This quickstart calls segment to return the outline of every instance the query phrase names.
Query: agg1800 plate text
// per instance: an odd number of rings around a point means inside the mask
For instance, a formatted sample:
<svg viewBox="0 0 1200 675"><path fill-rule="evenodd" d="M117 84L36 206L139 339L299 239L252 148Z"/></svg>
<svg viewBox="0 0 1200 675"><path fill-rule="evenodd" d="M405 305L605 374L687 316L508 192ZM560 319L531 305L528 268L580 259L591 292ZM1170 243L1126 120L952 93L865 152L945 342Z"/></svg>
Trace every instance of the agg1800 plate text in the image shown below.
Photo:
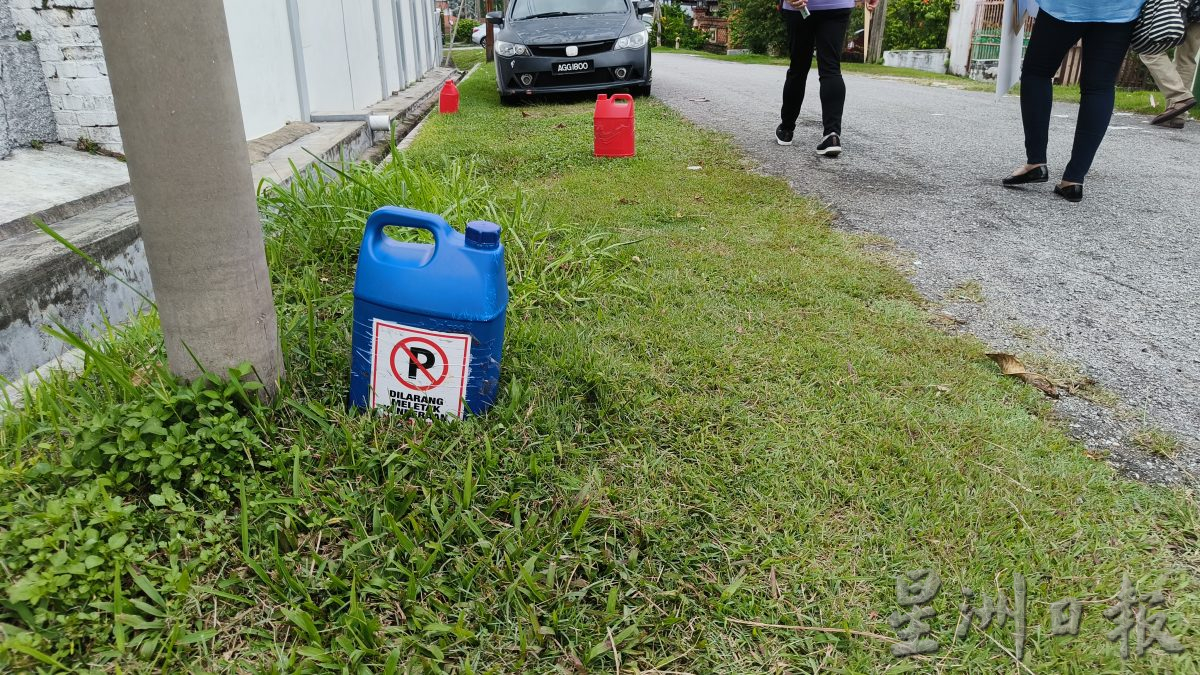
<svg viewBox="0 0 1200 675"><path fill-rule="evenodd" d="M592 68L592 61L578 61L576 62L563 62L554 64L554 74L573 74L589 72Z"/></svg>

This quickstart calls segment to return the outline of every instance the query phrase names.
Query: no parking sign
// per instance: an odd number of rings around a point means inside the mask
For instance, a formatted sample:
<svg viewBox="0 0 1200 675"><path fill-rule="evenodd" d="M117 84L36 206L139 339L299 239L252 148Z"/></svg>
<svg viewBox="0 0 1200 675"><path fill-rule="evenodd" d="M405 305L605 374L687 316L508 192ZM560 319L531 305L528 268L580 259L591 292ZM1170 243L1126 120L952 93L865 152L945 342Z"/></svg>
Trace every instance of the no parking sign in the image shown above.
<svg viewBox="0 0 1200 675"><path fill-rule="evenodd" d="M371 406L457 417L461 418L469 370L471 335L437 332L388 322L376 319L373 328Z"/></svg>

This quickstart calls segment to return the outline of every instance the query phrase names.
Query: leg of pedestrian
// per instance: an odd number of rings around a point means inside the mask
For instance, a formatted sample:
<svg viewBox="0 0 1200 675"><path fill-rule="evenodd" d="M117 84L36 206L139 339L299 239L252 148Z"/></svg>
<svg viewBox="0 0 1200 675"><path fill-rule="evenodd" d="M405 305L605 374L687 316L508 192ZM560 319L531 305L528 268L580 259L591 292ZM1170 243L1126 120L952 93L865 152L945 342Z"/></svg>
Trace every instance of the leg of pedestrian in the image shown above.
<svg viewBox="0 0 1200 675"><path fill-rule="evenodd" d="M813 13L813 17L818 19L815 42L820 88L824 135L835 134L842 135L842 119L846 95L846 86L842 76L840 60L846 33L850 20L851 10L828 10Z"/></svg>
<svg viewBox="0 0 1200 675"><path fill-rule="evenodd" d="M1088 23L1083 39L1081 75L1080 82L1081 100L1071 158L1064 172L1063 179L1064 184L1082 185L1111 120L1115 102L1115 84L1130 43L1133 26L1131 22L1122 24L1102 23Z"/></svg>
<svg viewBox="0 0 1200 675"><path fill-rule="evenodd" d="M1163 53L1157 54L1143 54L1139 57L1150 73L1156 85L1165 98L1168 106L1191 96L1190 89L1184 85L1184 81L1175 63L1168 54ZM1155 124L1166 120L1159 120L1155 118Z"/></svg>
<svg viewBox="0 0 1200 675"><path fill-rule="evenodd" d="M1155 125L1162 125L1182 115L1196 104L1192 88L1195 75L1197 51L1200 51L1200 24L1190 24L1184 42L1176 48L1173 61L1166 53L1140 56L1150 72L1157 86L1166 100L1166 109L1150 122Z"/></svg>
<svg viewBox="0 0 1200 675"><path fill-rule="evenodd" d="M781 113L781 122L776 133L778 143L790 146L796 122L799 115L805 94L806 82L813 57L815 37L813 27L816 23L811 16L805 20L799 12L781 11L787 33L790 63L785 80Z"/></svg>
<svg viewBox="0 0 1200 675"><path fill-rule="evenodd" d="M1048 181L1047 158L1048 137L1053 99L1053 78L1067 53L1082 35L1082 25L1058 20L1044 10L1038 15L1031 33L1022 68L1020 101L1026 148L1026 165L1004 180L1006 187Z"/></svg>
<svg viewBox="0 0 1200 675"><path fill-rule="evenodd" d="M1165 53L1140 55L1140 59L1147 68L1166 101L1166 110L1152 119L1152 124L1159 125L1176 117L1184 111L1177 109L1177 104L1190 99L1192 95L1175 62Z"/></svg>
<svg viewBox="0 0 1200 675"><path fill-rule="evenodd" d="M1175 106L1180 109L1178 120L1183 122L1182 115L1197 104L1193 87L1195 80L1197 65L1197 57L1200 52L1200 23L1193 23L1188 26L1185 36L1185 41L1176 48L1174 63L1177 72L1183 84L1183 92Z"/></svg>
<svg viewBox="0 0 1200 675"><path fill-rule="evenodd" d="M1185 36L1185 40L1180 46L1176 48L1175 63L1176 68L1185 85L1185 89L1190 98L1195 96L1192 87L1195 79L1197 66L1197 58L1200 53L1200 23L1195 23L1188 26Z"/></svg>

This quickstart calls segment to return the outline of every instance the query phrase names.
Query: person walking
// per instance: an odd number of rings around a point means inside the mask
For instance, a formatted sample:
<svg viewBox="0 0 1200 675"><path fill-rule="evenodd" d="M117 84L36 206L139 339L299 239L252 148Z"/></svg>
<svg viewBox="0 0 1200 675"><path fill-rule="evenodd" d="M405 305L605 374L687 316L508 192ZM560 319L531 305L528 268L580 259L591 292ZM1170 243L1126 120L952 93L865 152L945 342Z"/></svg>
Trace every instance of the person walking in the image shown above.
<svg viewBox="0 0 1200 675"><path fill-rule="evenodd" d="M1197 66L1197 56L1200 51L1200 0L1181 3L1188 7L1184 17L1189 21L1183 42L1175 48L1174 61L1164 53L1140 56L1167 102L1166 110L1155 117L1151 124L1183 129L1185 119L1184 114L1197 104L1192 90Z"/></svg>
<svg viewBox="0 0 1200 675"><path fill-rule="evenodd" d="M804 98L807 80L815 50L817 59L823 127L823 137L817 148L817 154L828 157L838 157L841 153L841 125L846 93L841 71L841 56L851 13L856 0L781 0L780 13L785 25L790 62L783 89L781 115L781 122L775 132L777 144L791 146L796 124ZM865 0L868 9L873 11L879 0Z"/></svg>
<svg viewBox="0 0 1200 675"><path fill-rule="evenodd" d="M1115 103L1115 83L1131 42L1132 30L1145 0L1039 0L1040 7L1029 40L1022 67L1020 101L1025 140L1026 164L1001 182L1005 187L1048 182L1047 149L1053 97L1053 78L1069 50L1082 39L1079 110L1070 160L1053 192L1068 201L1079 202L1083 197L1083 184L1110 123Z"/></svg>

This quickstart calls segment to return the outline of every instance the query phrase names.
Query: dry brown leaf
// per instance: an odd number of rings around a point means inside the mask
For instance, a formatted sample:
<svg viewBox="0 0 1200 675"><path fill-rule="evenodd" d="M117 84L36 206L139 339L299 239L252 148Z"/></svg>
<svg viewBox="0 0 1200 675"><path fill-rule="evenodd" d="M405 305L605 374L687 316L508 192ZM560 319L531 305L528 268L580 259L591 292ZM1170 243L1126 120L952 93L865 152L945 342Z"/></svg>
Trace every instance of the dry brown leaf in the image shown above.
<svg viewBox="0 0 1200 675"><path fill-rule="evenodd" d="M1059 393L1054 383L1048 378L1040 374L1028 371L1022 363L1014 355L1000 352L993 352L985 354L1000 367L1001 372L1005 375L1019 379L1038 389L1051 398L1059 399Z"/></svg>
<svg viewBox="0 0 1200 675"><path fill-rule="evenodd" d="M522 110L521 112L521 116L527 118L531 116L528 112Z"/></svg>

